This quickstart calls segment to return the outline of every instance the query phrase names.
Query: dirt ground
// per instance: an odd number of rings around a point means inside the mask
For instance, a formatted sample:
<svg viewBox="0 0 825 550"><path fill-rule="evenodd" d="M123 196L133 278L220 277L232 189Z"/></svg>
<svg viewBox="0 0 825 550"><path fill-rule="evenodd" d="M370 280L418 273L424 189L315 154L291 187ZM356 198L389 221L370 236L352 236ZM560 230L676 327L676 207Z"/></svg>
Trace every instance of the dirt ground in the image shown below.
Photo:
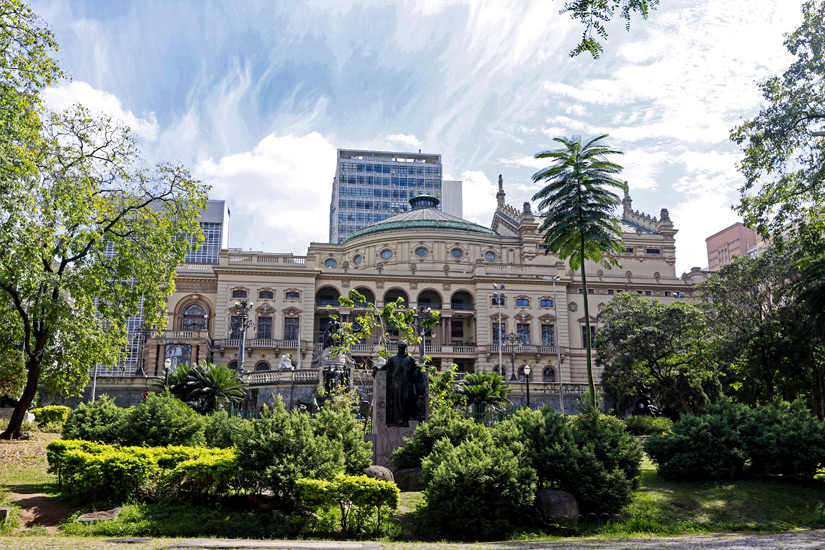
<svg viewBox="0 0 825 550"><path fill-rule="evenodd" d="M46 447L50 441L60 438L59 434L41 433L33 432L28 440L0 441L0 491L7 497L7 501L20 507L19 516L19 530L26 531L36 528L51 533L57 533L60 522L72 515L78 509L54 498L49 492L53 478L47 471Z"/></svg>

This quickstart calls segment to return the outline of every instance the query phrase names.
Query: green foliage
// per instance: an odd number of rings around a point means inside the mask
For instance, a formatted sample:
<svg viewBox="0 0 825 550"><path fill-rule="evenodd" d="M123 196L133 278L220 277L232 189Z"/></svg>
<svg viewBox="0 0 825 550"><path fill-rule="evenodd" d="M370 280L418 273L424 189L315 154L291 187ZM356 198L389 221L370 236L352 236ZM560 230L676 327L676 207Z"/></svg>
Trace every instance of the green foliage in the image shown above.
<svg viewBox="0 0 825 550"><path fill-rule="evenodd" d="M375 536L380 533L382 524L388 517L388 512L397 508L400 492L397 486L393 483L362 476L352 476L338 475L333 480L301 479L296 482L295 491L302 507L312 510L336 506L340 512L340 532L350 535L369 533Z"/></svg>
<svg viewBox="0 0 825 550"><path fill-rule="evenodd" d="M0 397L16 398L22 394L26 381L26 369L23 354L17 350L4 350L0 347ZM8 345L13 345L13 342L3 342L4 338L0 337L0 346Z"/></svg>
<svg viewBox="0 0 825 550"><path fill-rule="evenodd" d="M580 449L591 446L597 458L607 472L620 471L633 489L638 488L642 453L641 447L636 439L626 431L624 424L620 419L606 415L590 413L573 417L572 421L574 437ZM616 498L626 503L630 496L628 491L626 496ZM619 506L610 511L617 511L622 507Z"/></svg>
<svg viewBox="0 0 825 550"><path fill-rule="evenodd" d="M672 429L673 422L667 418L662 417L640 416L629 416L624 419L626 430L631 434L635 436L644 436L654 434L663 434L668 432Z"/></svg>
<svg viewBox="0 0 825 550"><path fill-rule="evenodd" d="M231 489L237 489L237 468L234 449L209 449L201 447L119 447L84 441L58 440L48 444L47 453L50 473L56 474L65 494L82 501L100 500L119 503L134 499L188 499L200 501L227 495Z"/></svg>
<svg viewBox="0 0 825 550"><path fill-rule="evenodd" d="M707 356L722 370L726 393L737 401L751 405L771 403L777 396L791 402L798 397L812 399L822 414L825 403L821 383L825 368L825 340L816 330L816 323L808 309L797 300L798 290L794 283L800 275L796 265L800 252L795 245L786 243L782 250L772 247L756 258L739 258L699 285L700 295L708 312L706 317L713 339Z"/></svg>
<svg viewBox="0 0 825 550"><path fill-rule="evenodd" d="M214 365L203 360L195 365L182 364L177 366L168 376L168 381L157 381L156 385L163 387L167 384L171 394L188 404L197 411L203 414L210 414L224 407L228 404L237 404L242 402L246 394L247 388L237 371L226 366Z"/></svg>
<svg viewBox="0 0 825 550"><path fill-rule="evenodd" d="M251 429L250 421L240 417L231 417L225 410L219 410L212 414L208 419L205 434L207 446L219 448L229 448L233 446L236 437L241 437L242 433Z"/></svg>
<svg viewBox="0 0 825 550"><path fill-rule="evenodd" d="M607 33L604 23L612 20L618 9L620 17L625 20L627 32L630 30L630 24L631 14L637 12L646 20L651 9L655 9L659 5L659 0L572 0L566 1L559 13L563 14L569 12L572 19L578 20L585 25L581 42L570 53L571 58L584 52L588 52L597 60L604 49L599 39L607 40ZM593 36L594 31L599 38Z"/></svg>
<svg viewBox="0 0 825 550"><path fill-rule="evenodd" d="M260 421L252 423L252 430L245 431L235 440L238 456L238 465L244 482L254 490L259 492L268 489L277 495L284 497L292 495L297 481L302 478L329 479L344 471L345 465L343 447L340 441L331 440L324 435L317 436L313 430L309 416L298 411L288 412L279 398L273 406L262 413Z"/></svg>
<svg viewBox="0 0 825 550"><path fill-rule="evenodd" d="M120 439L121 422L127 411L117 406L112 399L105 395L100 395L95 401L81 404L69 414L63 428L63 435L65 439L95 441L105 443L117 443Z"/></svg>
<svg viewBox="0 0 825 550"><path fill-rule="evenodd" d="M479 435L455 446L446 438L436 442L433 452L422 461L424 476L428 481L424 493L426 504L426 518L430 527L437 536L453 539L489 539L502 536L512 532L522 516L534 502L536 487L536 473L531 467L520 463L518 458L508 447L496 445L488 430L484 429Z"/></svg>
<svg viewBox="0 0 825 550"><path fill-rule="evenodd" d="M323 404L312 423L313 429L316 437L324 437L331 441L340 442L345 458L345 473L352 475L360 475L372 464L372 454L371 443L364 442L364 428L363 423L356 419L353 411L355 406L354 393L349 395L340 395L334 396Z"/></svg>
<svg viewBox="0 0 825 550"><path fill-rule="evenodd" d="M462 414L452 409L444 408L432 412L429 421L421 424L416 428L412 438L405 439L406 444L393 452L392 462L395 468L400 469L420 467L423 459L431 453L436 443L443 438L448 439L452 444L457 445L472 437L478 437L485 431L485 427L467 418Z"/></svg>
<svg viewBox="0 0 825 550"><path fill-rule="evenodd" d="M121 431L121 438L124 445L137 445L156 446L177 445L196 446L205 444L205 435L206 419L190 408L184 403L168 394L160 394L150 393L141 404L128 410L123 419Z"/></svg>
<svg viewBox="0 0 825 550"><path fill-rule="evenodd" d="M581 270L583 293L587 296L587 282L585 270L585 259L609 267L619 265L613 255L622 252L622 235L619 221L614 214L614 209L620 204L619 197L608 188L627 190L626 184L614 176L622 171L622 167L607 160L605 156L622 153L599 143L607 134L596 137L583 145L580 136L569 138L553 138L564 147L555 150L538 152L534 157L552 159L552 165L535 173L532 178L534 182L544 181L546 185L531 199L539 202L538 210L543 217L539 230L547 246L545 253L556 254L562 260L568 260L572 270ZM591 396L595 398L596 393L592 372L591 343L588 337L585 342L588 380ZM590 334L589 300L583 300L586 335Z"/></svg>
<svg viewBox="0 0 825 550"><path fill-rule="evenodd" d="M684 415L673 426L670 432L663 435L653 434L645 442L645 451L658 466L658 474L668 480L708 480L727 479L739 477L744 469L746 457L742 449L738 432L723 415L707 414L703 416Z"/></svg>
<svg viewBox="0 0 825 550"><path fill-rule="evenodd" d="M595 344L598 354L597 364L603 367L602 382L607 390L615 396L636 395L642 388L656 386L685 412L694 413L689 397L692 388L701 388L702 381L713 375L702 353L703 344L707 337L703 312L694 304L682 301L667 305L657 300L643 298L634 293L622 293L609 302L599 314L600 327L595 339Z"/></svg>
<svg viewBox="0 0 825 550"><path fill-rule="evenodd" d="M743 216L746 225L756 228L760 234L780 239L789 223L797 222L810 226L820 239L825 229L825 195L823 191L823 167L825 163L825 142L821 129L825 116L822 99L825 95L825 67L820 60L825 46L825 3L821 0L806 0L802 6L803 22L797 29L786 36L785 45L794 60L781 76L771 76L758 85L766 104L758 115L734 128L730 138L742 147L744 156L738 167L746 181L740 189L740 203L735 209Z"/></svg>
<svg viewBox="0 0 825 550"><path fill-rule="evenodd" d="M485 413L488 409L501 410L507 406L512 404L507 397L510 393L511 389L500 375L493 372L469 373L459 385L458 393L468 405L472 406L477 413Z"/></svg>
<svg viewBox="0 0 825 550"><path fill-rule="evenodd" d="M32 409L30 411L35 417L38 426L42 427L49 423L57 423L62 425L66 420L71 410L69 407L63 406L53 405L40 408Z"/></svg>
<svg viewBox="0 0 825 550"><path fill-rule="evenodd" d="M458 409L466 406L466 400L462 394L456 390L459 382L458 377L458 369L457 364L453 363L443 370L439 370L437 366L433 365L427 367L428 379L429 383L428 388L431 412L443 408Z"/></svg>

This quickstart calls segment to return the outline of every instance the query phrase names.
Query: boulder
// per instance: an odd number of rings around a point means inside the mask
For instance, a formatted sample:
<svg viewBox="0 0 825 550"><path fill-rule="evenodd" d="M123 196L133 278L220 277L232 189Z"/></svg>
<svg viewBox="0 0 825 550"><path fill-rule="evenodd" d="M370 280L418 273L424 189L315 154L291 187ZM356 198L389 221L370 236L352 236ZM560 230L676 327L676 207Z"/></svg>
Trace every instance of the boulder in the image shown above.
<svg viewBox="0 0 825 550"><path fill-rule="evenodd" d="M418 467L416 468L409 468L396 471L394 475L396 485L397 485L402 492L408 492L421 491L422 489L420 480L422 473L422 468Z"/></svg>
<svg viewBox="0 0 825 550"><path fill-rule="evenodd" d="M536 498L534 506L540 517L544 520L553 523L567 525L573 525L577 523L579 518L579 507L576 498L571 494L565 491L549 489L539 489L536 493Z"/></svg>
<svg viewBox="0 0 825 550"><path fill-rule="evenodd" d="M366 476L384 481L390 482L394 482L394 477L392 472L387 468L382 466L376 465L372 465L366 470L365 474Z"/></svg>

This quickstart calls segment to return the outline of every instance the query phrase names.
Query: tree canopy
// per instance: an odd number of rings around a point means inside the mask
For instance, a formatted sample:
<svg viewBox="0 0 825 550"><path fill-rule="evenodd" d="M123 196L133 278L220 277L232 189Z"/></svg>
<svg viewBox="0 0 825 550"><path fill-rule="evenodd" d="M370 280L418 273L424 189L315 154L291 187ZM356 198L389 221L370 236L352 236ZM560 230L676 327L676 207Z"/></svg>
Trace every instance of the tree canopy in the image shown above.
<svg viewBox="0 0 825 550"><path fill-rule="evenodd" d="M758 230L762 235L781 236L791 223L812 224L820 237L825 229L825 130L825 63L822 56L825 51L825 0L808 0L802 5L804 20L800 27L786 37L785 46L796 59L781 76L773 76L758 84L767 105L753 118L732 129L731 139L742 147L744 155L738 167L746 179L740 190L741 200L736 209L744 218L745 224Z"/></svg>
<svg viewBox="0 0 825 550"><path fill-rule="evenodd" d="M690 394L701 392L701 382L712 374L703 358L701 349L706 337L703 312L691 303L681 301L667 305L656 300L643 298L634 293L622 293L607 304L599 314L600 329L595 339L599 365L603 366L602 382L614 395L636 395L644 388L667 394L680 405L682 412L697 413Z"/></svg>
<svg viewBox="0 0 825 550"><path fill-rule="evenodd" d="M539 201L538 210L543 219L539 230L548 246L546 252L558 255L561 260L569 259L571 269L580 271L583 285L587 364L588 381L590 386L591 406L595 408L596 393L592 372L589 305L585 267L585 259L610 267L619 265L612 253L620 253L622 249L622 236L620 224L613 212L621 200L610 188L626 190L626 183L613 176L622 170L621 166L607 160L606 155L622 153L600 143L607 135L601 135L582 145L581 136L570 138L554 138L563 148L538 152L534 158L552 158L552 165L533 174L533 182L543 181L547 184L533 196L532 201Z"/></svg>
<svg viewBox="0 0 825 550"><path fill-rule="evenodd" d="M81 391L88 379L88 370L97 364L114 365L123 355L127 317L142 313L147 325L162 329L166 321L164 297L174 291L174 271L189 250L203 240L197 220L200 208L206 207L207 187L192 179L183 167L166 163L148 169L141 164L139 149L128 128L107 117L95 117L79 105L63 113L46 113L40 108L39 90L61 75L48 53L56 47L51 35L26 6L17 0L0 0L0 155L0 315L9 338L0 339L5 348L22 351L27 379L8 427L0 437L9 438L18 436L24 413L41 383L51 392L67 395Z"/></svg>

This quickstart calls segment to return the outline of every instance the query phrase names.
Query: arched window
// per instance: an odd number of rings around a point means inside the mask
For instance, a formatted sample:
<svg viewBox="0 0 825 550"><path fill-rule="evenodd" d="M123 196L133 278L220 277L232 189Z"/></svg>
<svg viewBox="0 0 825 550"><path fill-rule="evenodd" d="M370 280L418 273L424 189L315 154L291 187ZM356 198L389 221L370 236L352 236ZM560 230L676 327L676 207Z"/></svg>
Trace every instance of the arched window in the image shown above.
<svg viewBox="0 0 825 550"><path fill-rule="evenodd" d="M207 328L207 314L205 308L198 304L193 304L186 307L183 313L181 330L187 331L206 330Z"/></svg>
<svg viewBox="0 0 825 550"><path fill-rule="evenodd" d="M543 371L543 382L548 383L556 383L556 375L555 370L551 367L546 367Z"/></svg>
<svg viewBox="0 0 825 550"><path fill-rule="evenodd" d="M238 361L234 360L227 365L228 368L233 370L237 370L238 366Z"/></svg>
<svg viewBox="0 0 825 550"><path fill-rule="evenodd" d="M520 381L526 381L527 379L527 375L525 372L525 367L523 364L518 370L518 377ZM530 377L532 381L532 376ZM532 370L531 373L532 374Z"/></svg>
<svg viewBox="0 0 825 550"><path fill-rule="evenodd" d="M266 371L271 370L271 367L269 363L265 361L261 361L257 363L255 367L255 371Z"/></svg>

